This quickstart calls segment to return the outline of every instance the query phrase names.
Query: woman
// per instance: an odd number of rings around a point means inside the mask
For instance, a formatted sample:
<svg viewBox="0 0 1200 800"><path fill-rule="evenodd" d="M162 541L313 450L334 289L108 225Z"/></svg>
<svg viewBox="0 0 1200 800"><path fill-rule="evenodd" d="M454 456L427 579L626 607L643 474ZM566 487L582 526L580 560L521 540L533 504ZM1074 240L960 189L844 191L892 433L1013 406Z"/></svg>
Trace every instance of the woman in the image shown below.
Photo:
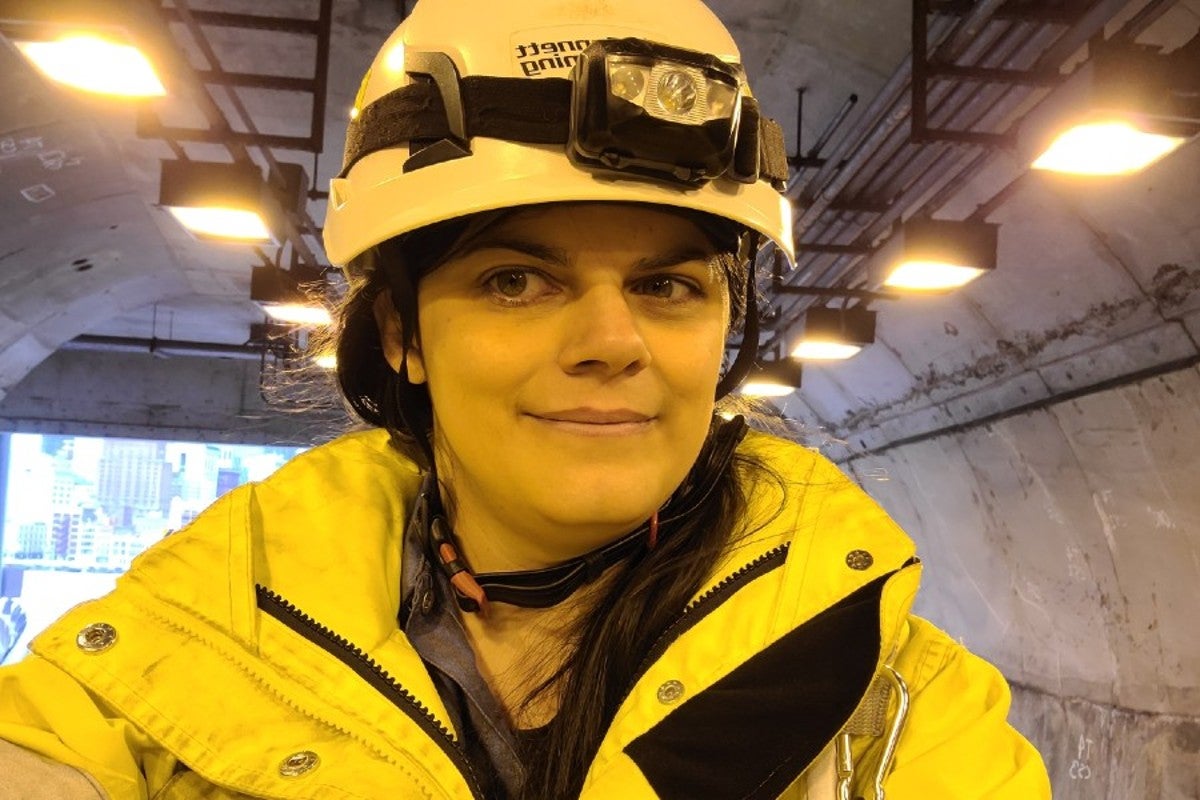
<svg viewBox="0 0 1200 800"><path fill-rule="evenodd" d="M758 117L727 32L693 0L493 3L423 0L380 53L359 94L343 174L332 183L326 249L351 277L338 348L340 385L351 406L373 427L304 454L265 482L229 493L188 528L144 554L112 595L73 609L33 644L33 654L0 675L0 768L12 796L359 798L808 798L1049 797L1039 756L1005 723L1008 690L996 671L908 612L920 570L910 540L821 456L713 415L754 357L753 262L763 237L791 251L778 126ZM747 344L724 371L724 339L738 330Z"/></svg>

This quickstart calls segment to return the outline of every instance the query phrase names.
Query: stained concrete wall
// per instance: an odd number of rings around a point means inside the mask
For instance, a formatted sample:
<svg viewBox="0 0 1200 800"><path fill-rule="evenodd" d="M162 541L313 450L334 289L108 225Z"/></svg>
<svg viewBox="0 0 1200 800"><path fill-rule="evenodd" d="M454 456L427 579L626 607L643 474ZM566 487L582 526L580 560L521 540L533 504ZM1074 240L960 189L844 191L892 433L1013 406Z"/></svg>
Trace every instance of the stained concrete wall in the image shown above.
<svg viewBox="0 0 1200 800"><path fill-rule="evenodd" d="M351 425L323 374L313 373L293 377L269 367L261 380L259 360L194 357L161 358L144 353L60 350L41 363L0 401L0 429L17 432L50 433L273 445L310 445L328 440ZM281 401L268 404L266 397Z"/></svg>
<svg viewBox="0 0 1200 800"><path fill-rule="evenodd" d="M1014 723L1044 752L1058 798L1200 798L1200 545L1200 371L1191 368L1075 399L974 428L850 459L845 465L917 541L926 565L926 584L916 609L998 666L1015 685Z"/></svg>

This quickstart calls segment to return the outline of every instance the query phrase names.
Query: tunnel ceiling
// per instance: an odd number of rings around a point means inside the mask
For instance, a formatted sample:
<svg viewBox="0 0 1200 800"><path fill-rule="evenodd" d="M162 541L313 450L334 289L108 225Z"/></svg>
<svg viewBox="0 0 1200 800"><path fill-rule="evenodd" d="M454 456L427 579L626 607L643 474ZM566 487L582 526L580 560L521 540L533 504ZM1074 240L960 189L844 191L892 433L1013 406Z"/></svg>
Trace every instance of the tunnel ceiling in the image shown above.
<svg viewBox="0 0 1200 800"><path fill-rule="evenodd" d="M942 297L878 302L878 341L848 362L806 368L800 392L777 403L784 412L858 451L960 425L1196 358L1200 326L1200 147L1195 141L1138 177L1082 184L1026 175L1019 151L940 142L916 150L906 137L911 4L897 0L723 0L711 3L738 41L765 112L783 123L789 148L795 148L797 88L805 87L801 141L807 150L855 94L859 98L822 151L831 164L802 171L791 180L800 242L879 245L896 221L920 213L960 220L998 196L987 219L1000 224L999 268L963 290ZM0 271L0 389L10 388L59 347L103 337L242 345L263 314L249 299L250 266L259 259L248 247L196 243L157 205L159 160L174 157L166 141L137 136L137 110L67 92L35 74L7 39L0 42ZM1070 68L1090 34L1134 31L1138 41L1175 50L1200 29L1200 1L1134 2L975 3L976 14L931 16L930 40L940 54L990 66ZM360 76L401 13L397 3L338 0L334 4L323 151L316 163L316 187L324 190L339 165L341 139ZM225 71L297 75L312 67L312 43L291 33L204 28ZM1042 94L974 83L930 93L930 117L997 129L1023 114ZM299 137L309 128L310 102L298 94L241 89L238 94L260 132ZM800 285L866 286L868 259L803 252L790 281ZM319 13L317 0L189 1L183 9L312 19ZM181 92L155 108L168 125L204 125L192 84L176 79ZM170 24L179 59L204 69L203 50L178 20ZM210 144L184 144L192 159L227 160L225 148ZM1072 16L1080 24L1028 19L1031 6ZM314 173L313 155L280 149L274 155ZM785 343L792 331L778 326L765 331L767 345ZM221 89L212 89L217 106L231 120L237 113ZM776 304L785 320L805 303L787 297ZM312 200L307 213L319 226L324 201Z"/></svg>

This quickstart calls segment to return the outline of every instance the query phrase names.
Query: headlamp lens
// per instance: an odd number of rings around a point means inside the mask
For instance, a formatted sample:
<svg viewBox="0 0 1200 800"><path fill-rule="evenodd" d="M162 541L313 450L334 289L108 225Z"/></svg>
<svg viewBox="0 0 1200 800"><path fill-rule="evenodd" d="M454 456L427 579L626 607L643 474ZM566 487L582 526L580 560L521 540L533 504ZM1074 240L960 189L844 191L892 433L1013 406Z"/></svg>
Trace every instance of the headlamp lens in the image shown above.
<svg viewBox="0 0 1200 800"><path fill-rule="evenodd" d="M614 60L609 62L609 82L610 92L617 97L632 102L638 102L644 93L648 71L645 67L637 64L620 62Z"/></svg>
<svg viewBox="0 0 1200 800"><path fill-rule="evenodd" d="M712 120L729 118L733 116L735 103L740 101L736 87L717 81L712 81L708 84L706 97L708 108L707 119Z"/></svg>
<svg viewBox="0 0 1200 800"><path fill-rule="evenodd" d="M695 106L698 94L695 80L687 72L672 69L662 73L658 79L657 92L657 100L664 110L670 114L680 116L687 115Z"/></svg>

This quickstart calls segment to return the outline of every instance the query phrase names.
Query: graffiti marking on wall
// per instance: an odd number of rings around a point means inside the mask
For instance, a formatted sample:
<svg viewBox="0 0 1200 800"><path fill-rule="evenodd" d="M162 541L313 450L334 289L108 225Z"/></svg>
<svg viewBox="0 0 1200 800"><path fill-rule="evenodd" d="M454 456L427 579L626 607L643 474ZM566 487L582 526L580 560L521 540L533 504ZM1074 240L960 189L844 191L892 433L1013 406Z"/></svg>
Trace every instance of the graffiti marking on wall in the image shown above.
<svg viewBox="0 0 1200 800"><path fill-rule="evenodd" d="M1093 740L1085 737L1081 732L1077 747L1077 757L1073 760L1069 770L1069 777L1073 780L1091 780L1093 772L1090 766L1090 757Z"/></svg>

